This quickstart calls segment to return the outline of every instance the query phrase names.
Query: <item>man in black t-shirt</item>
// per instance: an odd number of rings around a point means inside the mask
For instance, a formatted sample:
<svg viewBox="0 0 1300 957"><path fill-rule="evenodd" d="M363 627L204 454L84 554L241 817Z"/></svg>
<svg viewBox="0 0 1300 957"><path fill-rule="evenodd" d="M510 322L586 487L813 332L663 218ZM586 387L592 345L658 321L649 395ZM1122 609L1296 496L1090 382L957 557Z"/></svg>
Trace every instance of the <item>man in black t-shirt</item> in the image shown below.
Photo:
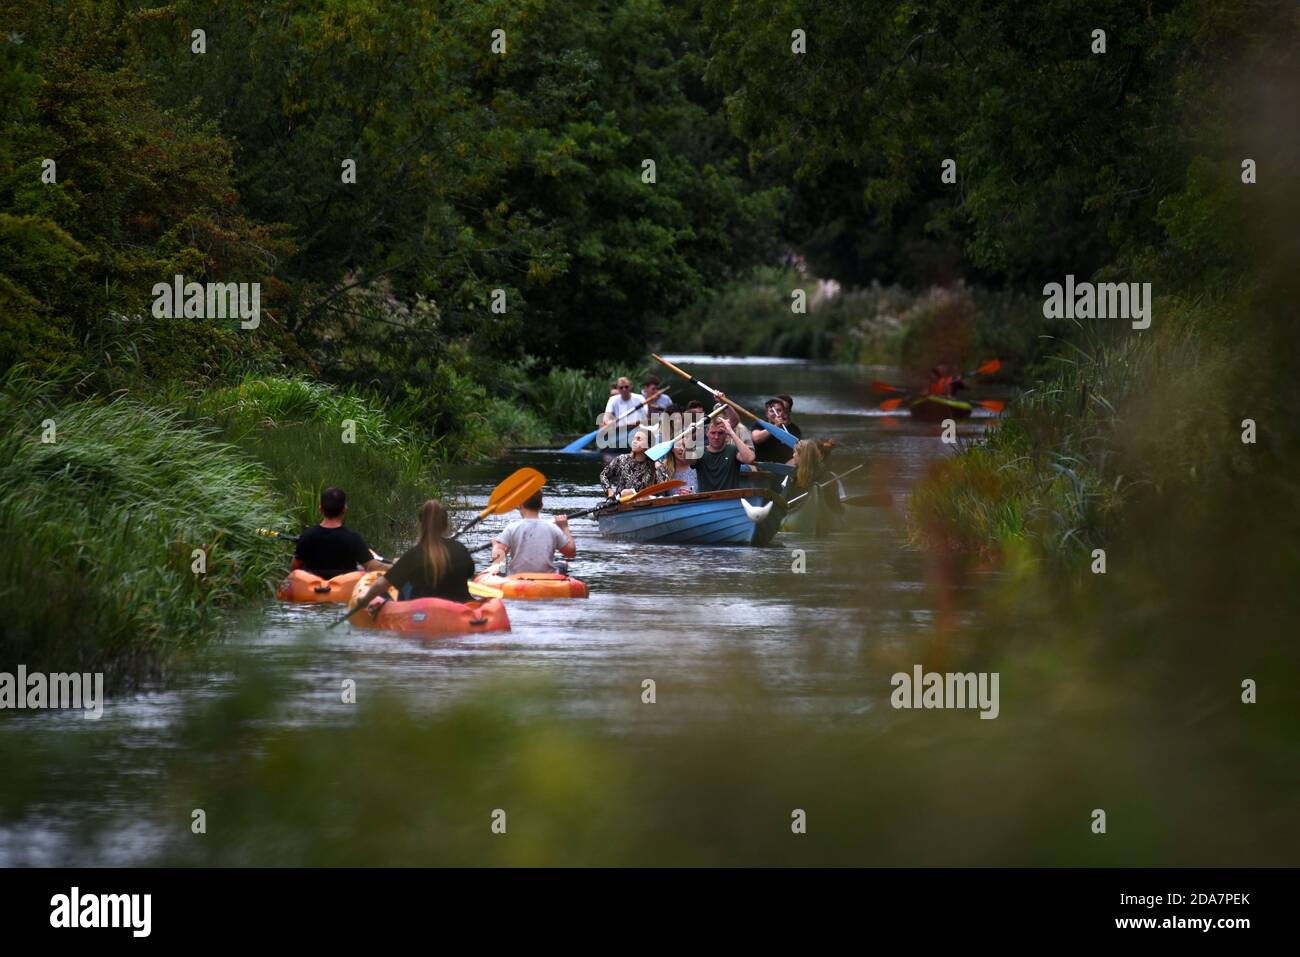
<svg viewBox="0 0 1300 957"><path fill-rule="evenodd" d="M299 568L326 579L358 570L358 566L371 570L384 570L389 567L375 557L360 534L344 527L343 522L347 508L345 492L331 486L322 492L320 503L322 522L303 531L296 545L293 568Z"/></svg>
<svg viewBox="0 0 1300 957"><path fill-rule="evenodd" d="M702 493L742 487L740 464L752 464L755 460L755 452L739 438L725 416L719 415L711 423L708 430L706 448L699 458L691 461L698 474L698 490Z"/></svg>
<svg viewBox="0 0 1300 957"><path fill-rule="evenodd" d="M787 463L793 455L793 448L784 444L769 431L756 423L752 433L754 441L757 460L761 462ZM768 422L781 428L797 438L802 438L801 427L789 420L789 413L782 397L775 397L768 400L765 406L766 417Z"/></svg>

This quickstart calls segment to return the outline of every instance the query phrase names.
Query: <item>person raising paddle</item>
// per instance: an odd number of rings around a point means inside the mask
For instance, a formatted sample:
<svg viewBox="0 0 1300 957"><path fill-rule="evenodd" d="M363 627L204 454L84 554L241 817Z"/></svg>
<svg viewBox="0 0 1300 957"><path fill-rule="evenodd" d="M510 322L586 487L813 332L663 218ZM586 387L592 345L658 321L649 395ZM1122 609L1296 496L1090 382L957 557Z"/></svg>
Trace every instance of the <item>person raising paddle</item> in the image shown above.
<svg viewBox="0 0 1300 957"><path fill-rule="evenodd" d="M788 463L794 450L780 441L769 431L756 424L751 434L753 439L756 458L758 462ZM775 397L767 400L765 407L766 418L768 422L781 428L798 438L802 438L802 431L798 425L790 421L788 409L782 397Z"/></svg>
<svg viewBox="0 0 1300 957"><path fill-rule="evenodd" d="M702 454L690 464L697 470L699 493L712 492L742 487L740 464L752 464L755 460L755 451L741 439L726 416L722 414L713 419L707 431L707 444Z"/></svg>

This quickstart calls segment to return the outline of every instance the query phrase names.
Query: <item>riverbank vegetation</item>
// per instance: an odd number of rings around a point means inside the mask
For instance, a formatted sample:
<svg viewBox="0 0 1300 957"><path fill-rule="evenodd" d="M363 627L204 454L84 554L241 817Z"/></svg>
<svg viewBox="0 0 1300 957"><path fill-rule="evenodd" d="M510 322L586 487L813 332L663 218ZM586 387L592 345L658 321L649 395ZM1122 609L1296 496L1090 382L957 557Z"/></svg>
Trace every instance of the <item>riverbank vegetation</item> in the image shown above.
<svg viewBox="0 0 1300 957"><path fill-rule="evenodd" d="M940 360L967 368L996 354L1023 392L985 438L966 440L910 492L907 535L924 560L937 611L901 607L899 635L849 646L800 617L818 686L867 700L872 720L849 726L772 714L754 662L728 660L696 680L696 707L642 735L560 715L546 689L495 686L431 720L398 702L368 699L333 725L264 732L289 693L240 659L209 659L234 687L198 702L155 770L121 787L165 788L154 864L647 863L1294 864L1296 700L1295 579L1300 573L1300 443L1293 421L1300 171L1295 5L1277 0L986 2L752 5L734 0L373 3L0 2L0 465L4 665L105 670L126 684L218 634L230 611L267 597L289 554L255 529L309 523L324 484L351 492L350 523L386 552L403 544L422 498L454 495L445 467L592 428L615 375L644 372L647 347L897 364L917 374ZM902 715L880 706L888 674L925 667L1003 675L1002 716ZM26 815L79 775L97 739L90 733L57 753L0 735L6 814ZM1065 280L1151 284L1151 322L1045 319L1043 287ZM260 320L155 317L152 288L175 278L260 285ZM885 557L863 546L858 601L902 603ZM216 809L226 836L195 843L184 824L193 807ZM494 842L486 815L503 804L534 819ZM1092 840L1086 814L1097 805L1112 813L1113 838ZM792 836L789 815L812 795L808 836Z"/></svg>
<svg viewBox="0 0 1300 957"><path fill-rule="evenodd" d="M1019 292L968 286L962 282L913 290L898 284L842 289L837 284L790 269L763 267L683 310L665 325L661 338L676 350L719 355L757 355L900 367L920 377L936 364L968 362L972 367L984 358L1001 357L1006 371L1001 380L1030 381L1070 329L1062 321L1043 318L1041 300ZM803 296L796 312L795 294Z"/></svg>

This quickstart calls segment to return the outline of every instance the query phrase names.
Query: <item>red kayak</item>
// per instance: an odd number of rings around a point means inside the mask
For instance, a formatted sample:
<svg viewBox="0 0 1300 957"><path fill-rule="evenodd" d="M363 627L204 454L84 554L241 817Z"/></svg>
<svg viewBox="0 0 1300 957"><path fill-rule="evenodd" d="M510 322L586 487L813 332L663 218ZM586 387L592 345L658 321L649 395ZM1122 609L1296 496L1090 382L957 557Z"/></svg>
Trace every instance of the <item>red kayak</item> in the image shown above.
<svg viewBox="0 0 1300 957"><path fill-rule="evenodd" d="M495 631L509 631L511 627L504 602L500 599L475 599L464 603L434 598L423 598L406 601L391 600L382 606L377 616L372 617L367 611L360 611L347 620L357 628L384 630L435 637L447 635ZM355 601L367 592L380 573L371 572L364 574L356 584L350 605L355 606Z"/></svg>
<svg viewBox="0 0 1300 957"><path fill-rule="evenodd" d="M336 576L327 580L303 570L292 570L281 583L277 591L277 598L282 601L300 603L327 603L331 602L344 603L350 600L356 584L365 573L358 571Z"/></svg>

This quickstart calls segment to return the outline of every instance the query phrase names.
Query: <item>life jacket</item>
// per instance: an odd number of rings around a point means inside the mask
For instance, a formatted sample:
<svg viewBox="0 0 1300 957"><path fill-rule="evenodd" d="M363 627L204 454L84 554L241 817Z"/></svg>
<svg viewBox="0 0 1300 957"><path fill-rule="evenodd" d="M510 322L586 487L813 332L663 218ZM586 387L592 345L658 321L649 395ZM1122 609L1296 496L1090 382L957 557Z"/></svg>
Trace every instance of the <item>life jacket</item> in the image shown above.
<svg viewBox="0 0 1300 957"><path fill-rule="evenodd" d="M928 389L928 394L939 396L950 396L953 392L953 384L957 380L957 376L950 375L931 380Z"/></svg>

